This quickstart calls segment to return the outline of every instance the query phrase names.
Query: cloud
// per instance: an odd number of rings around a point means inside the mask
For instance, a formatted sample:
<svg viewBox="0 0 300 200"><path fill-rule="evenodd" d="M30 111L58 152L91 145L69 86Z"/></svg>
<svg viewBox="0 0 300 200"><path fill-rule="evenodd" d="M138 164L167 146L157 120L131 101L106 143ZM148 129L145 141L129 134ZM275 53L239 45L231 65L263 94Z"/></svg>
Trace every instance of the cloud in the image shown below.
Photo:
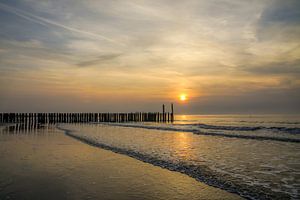
<svg viewBox="0 0 300 200"><path fill-rule="evenodd" d="M113 60L121 56L123 54L117 54L113 53L111 54L107 54L98 56L96 59L86 61L82 61L82 62L76 64L80 67L86 67L95 65L112 60Z"/></svg>
<svg viewBox="0 0 300 200"><path fill-rule="evenodd" d="M90 37L94 39L98 39L103 40L120 45L122 45L123 44L110 38L102 35L79 29L68 26L62 24L49 19L44 18L27 12L4 4L2 3L0 3L0 8L4 10L12 13L18 16L28 20L32 22L37 23L44 26L49 26L49 25L58 27L76 33L82 34L86 36Z"/></svg>
<svg viewBox="0 0 300 200"><path fill-rule="evenodd" d="M300 18L300 1L296 0L288 0L284 1L278 0L270 2L269 6L264 9L259 20L257 24L257 36L259 40L271 40L288 41L292 42L296 40L299 41L300 27L299 28Z"/></svg>
<svg viewBox="0 0 300 200"><path fill-rule="evenodd" d="M284 61L285 62L276 62L265 64L260 66L250 67L244 67L244 70L249 72L261 75L275 75L282 74L286 75L288 74L298 76L300 75L300 59L297 60L288 62Z"/></svg>

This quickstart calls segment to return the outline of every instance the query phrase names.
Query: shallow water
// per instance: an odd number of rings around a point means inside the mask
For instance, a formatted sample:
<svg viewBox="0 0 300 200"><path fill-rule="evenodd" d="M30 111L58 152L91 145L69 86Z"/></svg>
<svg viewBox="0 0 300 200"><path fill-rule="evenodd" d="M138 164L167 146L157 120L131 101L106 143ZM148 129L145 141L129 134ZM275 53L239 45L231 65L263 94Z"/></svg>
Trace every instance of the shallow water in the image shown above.
<svg viewBox="0 0 300 200"><path fill-rule="evenodd" d="M141 162L131 158L108 151L92 147L67 136L61 131L59 131L52 126L41 127L37 126L20 126L16 125L0 130L0 199L94 199L128 199L132 200L137 199L210 199L239 199L238 195L233 195L216 188L210 187L182 174L171 172L149 164Z"/></svg>
<svg viewBox="0 0 300 200"><path fill-rule="evenodd" d="M235 115L208 115L210 116L194 115L189 116L183 115L177 115L174 123L120 123L106 124L117 126L142 128L174 131L193 132L194 134L215 136L232 137L250 139L268 140L292 142L300 143L300 116L294 115L289 115L285 116L279 115L261 115L257 116Z"/></svg>
<svg viewBox="0 0 300 200"><path fill-rule="evenodd" d="M297 130L299 126L299 118L293 116L289 118L282 116L265 117L241 116L220 116L208 118L188 116L183 120L177 117L175 124L134 123L122 124L60 124L60 128L68 130L68 134L91 144L117 152L172 170L179 171L207 183L239 194L250 199L298 199L300 188L300 144L296 141L299 137ZM205 135L212 130L217 131L215 135ZM287 131L279 127L292 128L293 132ZM247 135L256 136L250 138L240 137L240 135ZM292 140L277 141L277 138L287 138ZM200 125L199 130L190 127ZM186 129L178 129L178 126L185 126ZM234 137L227 137L228 133ZM252 127L264 127L259 129ZM199 135L199 131L204 134ZM271 139L264 138L269 136ZM243 129L240 127L248 127Z"/></svg>

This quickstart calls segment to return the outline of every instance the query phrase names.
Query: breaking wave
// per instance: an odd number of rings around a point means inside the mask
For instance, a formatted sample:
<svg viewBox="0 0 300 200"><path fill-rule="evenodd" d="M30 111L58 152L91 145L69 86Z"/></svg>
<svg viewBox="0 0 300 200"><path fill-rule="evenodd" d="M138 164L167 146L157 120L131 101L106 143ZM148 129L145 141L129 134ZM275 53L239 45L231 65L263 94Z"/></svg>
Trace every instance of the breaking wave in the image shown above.
<svg viewBox="0 0 300 200"><path fill-rule="evenodd" d="M255 126L250 127L248 126L221 126L202 124L185 124L183 125L189 126L193 125L194 126L205 129L222 130L226 130L243 131L248 131L265 130L271 130L284 132L292 134L300 134L300 128L295 127L289 128L291 127L273 127Z"/></svg>
<svg viewBox="0 0 300 200"><path fill-rule="evenodd" d="M198 135L204 135L224 137L235 138L247 139L260 140L269 140L285 142L289 142L300 143L300 128L276 127L253 127L231 126L220 126L201 124L173 124L169 125L159 124L151 125L153 124L145 124L123 123L101 123L106 125L136 128L150 129L157 130L170 131L174 131L191 132ZM254 131L268 131L270 132L256 132ZM213 132L214 130L220 131L222 132Z"/></svg>

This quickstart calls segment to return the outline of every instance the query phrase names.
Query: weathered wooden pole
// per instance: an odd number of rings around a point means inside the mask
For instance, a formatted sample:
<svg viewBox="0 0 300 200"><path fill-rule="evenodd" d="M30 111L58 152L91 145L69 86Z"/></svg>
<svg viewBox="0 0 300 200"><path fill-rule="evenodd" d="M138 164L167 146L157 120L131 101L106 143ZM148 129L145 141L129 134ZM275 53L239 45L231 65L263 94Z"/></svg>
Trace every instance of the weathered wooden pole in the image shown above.
<svg viewBox="0 0 300 200"><path fill-rule="evenodd" d="M162 120L164 123L165 119L165 105L164 104L162 105L163 111L163 116Z"/></svg>
<svg viewBox="0 0 300 200"><path fill-rule="evenodd" d="M171 122L174 122L174 106L172 102L171 105Z"/></svg>

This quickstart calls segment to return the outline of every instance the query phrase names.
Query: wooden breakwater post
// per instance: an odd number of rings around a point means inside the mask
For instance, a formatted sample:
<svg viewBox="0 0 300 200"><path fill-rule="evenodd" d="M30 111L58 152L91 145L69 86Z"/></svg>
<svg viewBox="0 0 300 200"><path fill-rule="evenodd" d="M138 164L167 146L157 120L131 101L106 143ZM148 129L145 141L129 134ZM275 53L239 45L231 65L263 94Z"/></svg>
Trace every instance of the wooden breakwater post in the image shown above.
<svg viewBox="0 0 300 200"><path fill-rule="evenodd" d="M174 105L175 104L171 103L171 112L166 112L165 105L164 103L162 106L162 113L159 113L158 116L159 120L158 118L157 122L172 122L173 124L174 120Z"/></svg>
<svg viewBox="0 0 300 200"><path fill-rule="evenodd" d="M173 104L171 104L171 113L169 112L166 113L165 106L163 103L163 113L157 112L148 112L114 113L0 113L0 123L10 123L33 124L37 124L70 123L78 123L99 122L117 122L115 123L124 122L161 122L165 123L174 121L174 111Z"/></svg>
<svg viewBox="0 0 300 200"><path fill-rule="evenodd" d="M166 121L165 110L165 105L163 103L162 108L163 109L162 116L162 121L165 122Z"/></svg>
<svg viewBox="0 0 300 200"><path fill-rule="evenodd" d="M174 122L174 106L172 102L171 105L171 122Z"/></svg>

